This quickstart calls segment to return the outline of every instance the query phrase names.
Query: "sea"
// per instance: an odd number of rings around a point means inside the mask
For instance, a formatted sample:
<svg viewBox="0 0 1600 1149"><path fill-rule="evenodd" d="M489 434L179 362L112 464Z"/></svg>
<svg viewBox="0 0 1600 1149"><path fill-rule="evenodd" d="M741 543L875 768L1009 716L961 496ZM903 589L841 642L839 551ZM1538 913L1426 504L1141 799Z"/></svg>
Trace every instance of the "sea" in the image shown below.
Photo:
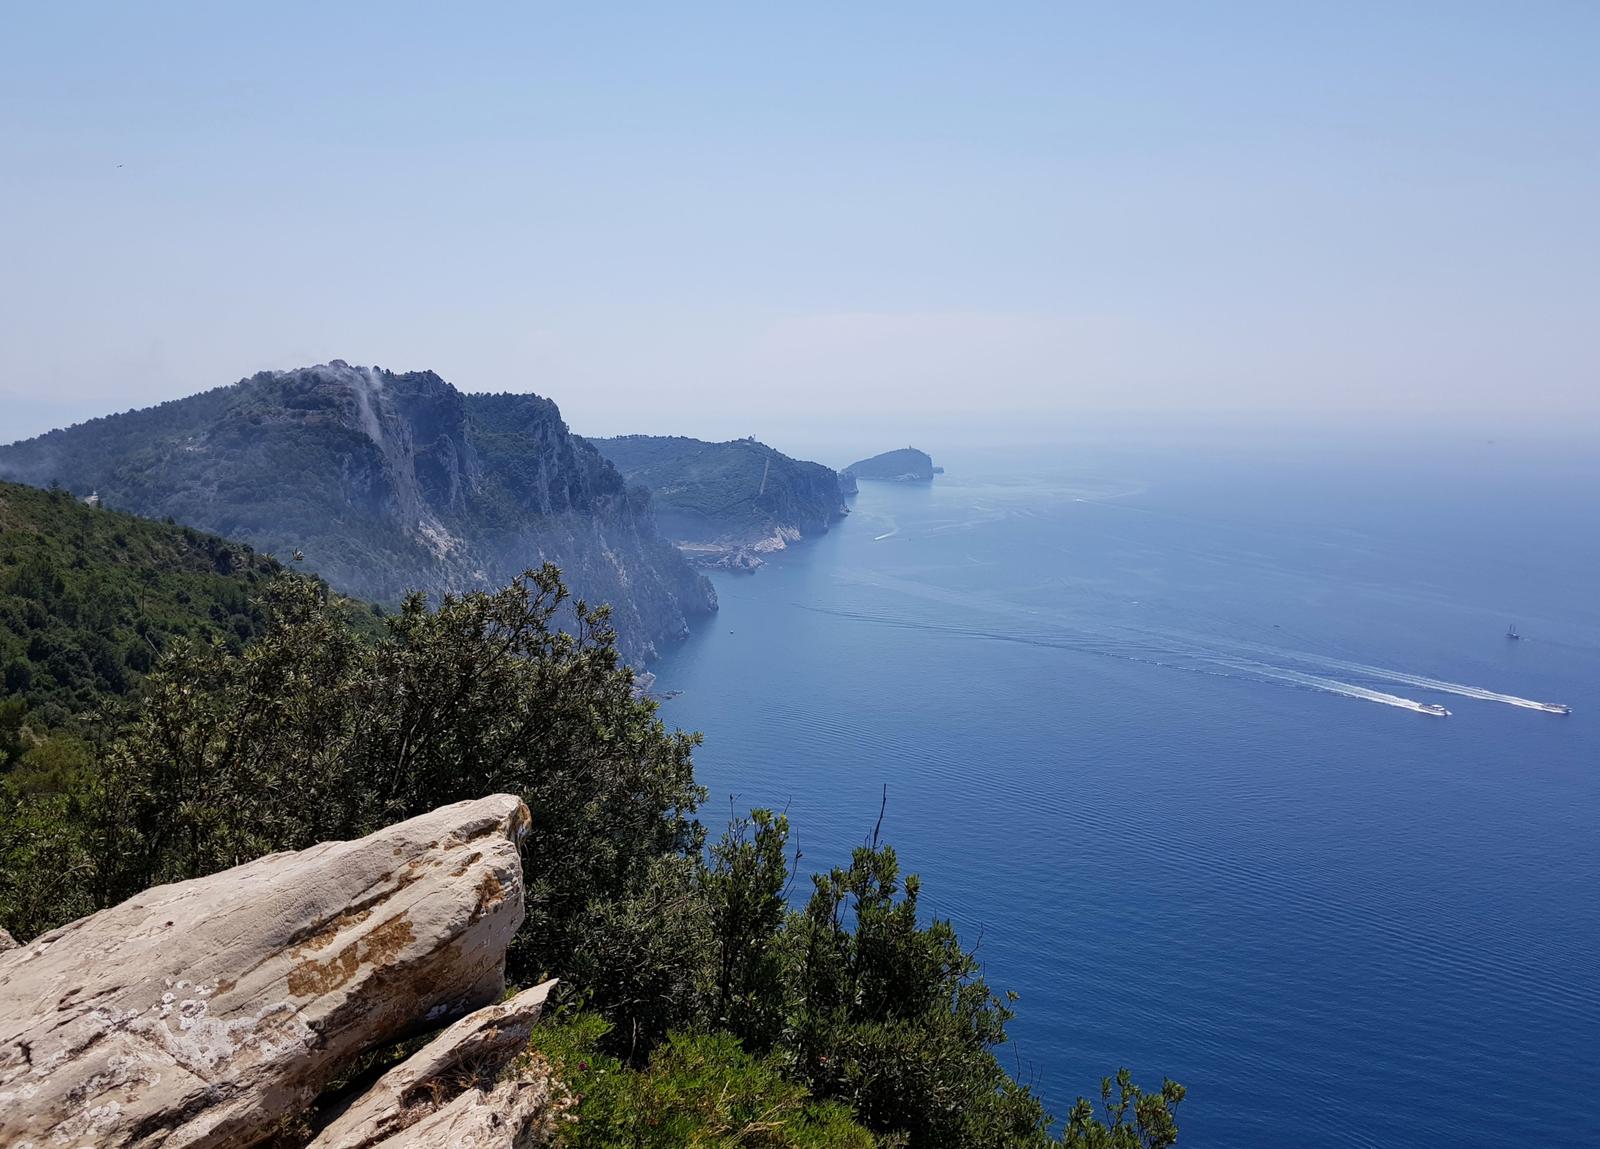
<svg viewBox="0 0 1600 1149"><path fill-rule="evenodd" d="M1464 435L1435 442L1253 444L1249 449L1146 443L973 448L925 443L947 471L930 484L862 483L847 518L748 576L716 576L721 613L655 666L666 721L705 734L696 769L711 796L701 816L715 833L735 808L787 809L808 871L844 863L878 823L906 869L923 875L923 911L954 921L994 987L1021 995L1003 1061L1060 1115L1122 1065L1148 1088L1169 1077L1185 1085L1180 1144L1202 1148L1600 1144L1600 451Z"/></svg>

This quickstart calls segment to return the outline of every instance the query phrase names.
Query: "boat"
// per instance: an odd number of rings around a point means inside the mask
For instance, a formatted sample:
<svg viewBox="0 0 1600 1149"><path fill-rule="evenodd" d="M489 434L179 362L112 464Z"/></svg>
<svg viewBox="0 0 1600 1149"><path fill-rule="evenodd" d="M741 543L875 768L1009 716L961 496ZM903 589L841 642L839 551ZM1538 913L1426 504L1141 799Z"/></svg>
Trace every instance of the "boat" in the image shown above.
<svg viewBox="0 0 1600 1149"><path fill-rule="evenodd" d="M1523 637L1518 632L1515 624L1511 624L1508 628L1506 635L1507 640L1519 640Z"/></svg>
<svg viewBox="0 0 1600 1149"><path fill-rule="evenodd" d="M1449 717L1452 713L1442 705L1430 703L1420 703L1419 707L1422 713L1442 717Z"/></svg>
<svg viewBox="0 0 1600 1149"><path fill-rule="evenodd" d="M1571 715L1571 708L1564 704L1551 704L1544 704L1544 709L1548 712L1563 715Z"/></svg>

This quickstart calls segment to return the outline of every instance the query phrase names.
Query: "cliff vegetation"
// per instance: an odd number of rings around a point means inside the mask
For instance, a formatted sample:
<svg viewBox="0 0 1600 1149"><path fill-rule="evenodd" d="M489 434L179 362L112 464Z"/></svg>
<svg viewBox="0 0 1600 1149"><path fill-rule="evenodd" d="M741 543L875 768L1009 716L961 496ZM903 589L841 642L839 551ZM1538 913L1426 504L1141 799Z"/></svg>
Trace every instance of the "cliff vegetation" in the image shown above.
<svg viewBox="0 0 1600 1149"><path fill-rule="evenodd" d="M695 561L718 567L759 565L759 555L784 548L789 542L823 533L847 511L840 476L827 466L792 458L752 438L716 443L681 437L634 435L591 440L596 447L631 482L649 489L660 529Z"/></svg>
<svg viewBox="0 0 1600 1149"><path fill-rule="evenodd" d="M1169 1146L1181 1086L1143 1094L1124 1076L1101 1113L1083 1102L1055 1129L1034 1094L1002 1068L1011 999L993 989L950 923L924 913L917 877L905 874L891 846L873 840L846 865L811 877L809 897L792 889L799 867L785 816L758 809L710 844L694 814L705 795L693 777L695 736L667 729L621 660L605 609L573 604L556 568L545 565L499 590L406 599L374 638L357 633L322 585L281 575L261 590L259 629L237 644L208 635L173 635L125 714L88 732L74 772L25 776L9 768L0 783L0 922L24 938L157 885L214 873L265 854L358 837L447 803L499 793L520 797L535 814L520 844L527 916L508 949L507 977L525 987L559 975L565 988L553 1020L531 1039L575 1093L577 1121L558 1135L569 1145L992 1145Z"/></svg>
<svg viewBox="0 0 1600 1149"><path fill-rule="evenodd" d="M940 469L935 467L931 457L926 453L913 447L908 447L885 452L853 463L843 472L857 479L911 482L929 482Z"/></svg>

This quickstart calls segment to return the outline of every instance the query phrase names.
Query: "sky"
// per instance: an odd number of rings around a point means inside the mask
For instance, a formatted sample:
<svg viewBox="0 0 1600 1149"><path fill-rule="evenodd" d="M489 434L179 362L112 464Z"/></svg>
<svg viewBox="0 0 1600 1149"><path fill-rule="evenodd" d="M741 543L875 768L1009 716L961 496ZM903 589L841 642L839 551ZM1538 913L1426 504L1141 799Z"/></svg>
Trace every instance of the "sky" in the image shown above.
<svg viewBox="0 0 1600 1149"><path fill-rule="evenodd" d="M1411 425L1455 416L1600 428L1600 7L1589 0L1503 2L698 4L9 4L0 60L0 440L332 357L399 370L431 368L465 390L535 391L555 399L576 431L763 436L831 423L888 423L909 415L993 428L1165 417Z"/></svg>

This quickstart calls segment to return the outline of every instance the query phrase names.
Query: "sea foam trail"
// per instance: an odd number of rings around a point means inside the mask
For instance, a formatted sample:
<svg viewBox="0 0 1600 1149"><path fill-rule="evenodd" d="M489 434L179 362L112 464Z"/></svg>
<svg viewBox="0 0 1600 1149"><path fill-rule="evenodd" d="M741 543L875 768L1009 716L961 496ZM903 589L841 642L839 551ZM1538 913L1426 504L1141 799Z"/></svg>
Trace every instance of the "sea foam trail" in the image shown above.
<svg viewBox="0 0 1600 1149"><path fill-rule="evenodd" d="M1380 704L1438 717L1445 716L1439 712L1428 709L1422 702L1349 683L1279 667L1274 667L1243 660L1219 660L1220 664L1267 678L1298 685L1324 692Z"/></svg>
<svg viewBox="0 0 1600 1149"><path fill-rule="evenodd" d="M1331 659L1316 659L1319 664L1347 670L1385 680L1480 700L1551 713L1566 713L1566 708L1562 706L1457 683L1417 675Z"/></svg>
<svg viewBox="0 0 1600 1149"><path fill-rule="evenodd" d="M1559 704L1543 702L1463 684L1400 671L1323 656L1286 651L1271 651L1268 647L1261 650L1276 657L1349 672L1381 680L1474 699L1556 714L1567 714L1567 708Z"/></svg>
<svg viewBox="0 0 1600 1149"><path fill-rule="evenodd" d="M1172 669L1207 674L1243 673L1270 681L1300 686L1335 695L1371 702L1438 717L1421 702L1330 678L1240 658L1230 658L1199 648L1162 647L1140 642L1088 635L1026 636L970 627L896 618L862 612L795 604L802 609L856 621L898 628L941 633L964 638L1010 642L1032 646L1068 650ZM1192 660L1187 664L1168 661L1173 657Z"/></svg>

